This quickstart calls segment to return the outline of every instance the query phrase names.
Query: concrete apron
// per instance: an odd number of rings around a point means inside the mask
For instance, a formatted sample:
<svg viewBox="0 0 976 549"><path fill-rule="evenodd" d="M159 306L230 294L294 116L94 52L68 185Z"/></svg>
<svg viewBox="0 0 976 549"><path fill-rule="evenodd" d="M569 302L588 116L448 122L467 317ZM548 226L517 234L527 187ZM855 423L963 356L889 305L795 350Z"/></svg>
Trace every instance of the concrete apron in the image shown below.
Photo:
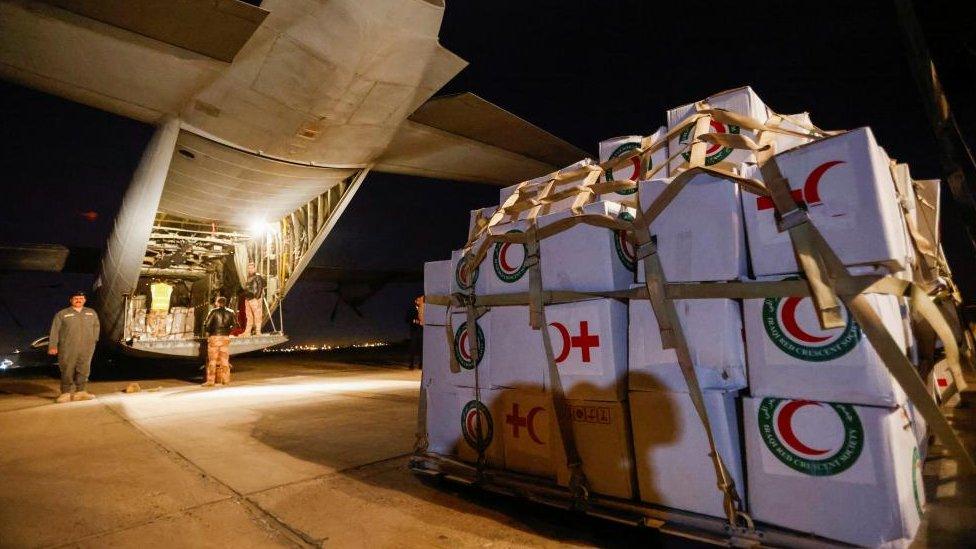
<svg viewBox="0 0 976 549"><path fill-rule="evenodd" d="M57 380L1 381L0 422L0 545L25 547L133 545L214 547L315 546L326 544L359 547L414 546L555 545L557 541L525 530L515 519L420 482L405 465L412 449L419 373L379 368L274 378L248 371L227 388L204 388L174 380L141 382L143 388L161 386L159 391L119 394L126 382L100 382L89 385L97 400L53 405Z"/></svg>

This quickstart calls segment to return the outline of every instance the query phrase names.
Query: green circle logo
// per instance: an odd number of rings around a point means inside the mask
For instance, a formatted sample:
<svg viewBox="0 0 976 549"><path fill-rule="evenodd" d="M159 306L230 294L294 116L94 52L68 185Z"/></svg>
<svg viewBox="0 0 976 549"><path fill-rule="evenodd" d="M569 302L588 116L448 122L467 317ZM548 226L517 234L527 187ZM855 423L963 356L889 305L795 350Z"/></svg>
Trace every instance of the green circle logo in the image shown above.
<svg viewBox="0 0 976 549"><path fill-rule="evenodd" d="M711 144L706 151L705 166L711 166L723 160L731 154L734 149L730 147L723 147L717 144ZM713 119L710 123L710 133L719 133L740 134L740 127L733 125L728 125ZM693 123L686 126L679 135L679 145L688 145L690 135L694 128L695 124ZM681 154L685 161L690 161L690 151Z"/></svg>
<svg viewBox="0 0 976 549"><path fill-rule="evenodd" d="M490 412L484 404L476 400L471 400L463 407L461 415L463 436L467 444L478 452L482 452L487 449L491 443L493 436L493 422Z"/></svg>
<svg viewBox="0 0 976 549"><path fill-rule="evenodd" d="M467 257L462 257L458 262L455 271L455 279L457 286L463 290L468 290L474 287L478 279L480 268L476 266L470 273L464 268L467 264Z"/></svg>
<svg viewBox="0 0 976 549"><path fill-rule="evenodd" d="M472 361L471 351L471 347L468 341L468 333L466 327L466 321L455 332L453 353L456 359L461 367L468 370L472 369L484 359L485 349L485 338L481 326L476 323L477 351L477 362Z"/></svg>
<svg viewBox="0 0 976 549"><path fill-rule="evenodd" d="M605 173L605 181L610 182L617 180L630 180L637 182L640 176L640 156L633 156L632 161L631 173L627 174L628 167L624 166L618 168L612 172ZM636 142L620 144L611 154L607 160L612 160L623 155L632 150L638 149L640 144ZM638 190L636 188L617 191L614 194L623 195L629 195L633 194ZM618 174L627 177L617 177Z"/></svg>
<svg viewBox="0 0 976 549"><path fill-rule="evenodd" d="M758 410L758 424L760 436L767 447L777 459L792 469L810 476L832 476L847 470L857 461L864 447L864 434L862 425L854 408L850 405L802 400L791 400L776 398L764 398ZM803 408L808 408L807 412L817 414L807 417L803 424L814 427L799 435L795 429L795 415ZM823 414L816 411L831 409L836 414Z"/></svg>
<svg viewBox="0 0 976 549"><path fill-rule="evenodd" d="M526 264L527 252L526 245L507 242L499 242L495 244L493 252L493 265L494 271L499 279L507 283L512 283L518 281L526 273L528 268ZM523 231L516 229L508 231L508 234L515 233L522 233Z"/></svg>
<svg viewBox="0 0 976 549"><path fill-rule="evenodd" d="M785 298L768 298L764 300L762 311L762 320L767 336L782 351L795 358L810 362L822 362L836 359L846 354L856 347L861 338L861 331L845 306L842 311L845 321L845 327L836 329L821 330L813 309L811 298L794 296Z"/></svg>
<svg viewBox="0 0 976 549"><path fill-rule="evenodd" d="M626 239L626 231L622 230L611 231L611 236L616 252L618 258L627 270L631 272L636 272L637 268L637 255L633 244ZM635 217L628 212L624 211L619 214L617 218L627 221L633 221Z"/></svg>

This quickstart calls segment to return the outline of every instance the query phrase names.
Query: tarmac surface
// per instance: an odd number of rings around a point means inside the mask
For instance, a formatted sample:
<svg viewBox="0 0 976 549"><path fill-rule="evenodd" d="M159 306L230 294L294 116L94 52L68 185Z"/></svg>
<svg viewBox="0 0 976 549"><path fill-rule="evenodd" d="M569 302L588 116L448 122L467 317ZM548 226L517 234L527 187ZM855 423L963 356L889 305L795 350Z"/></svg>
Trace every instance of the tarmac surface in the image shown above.
<svg viewBox="0 0 976 549"><path fill-rule="evenodd" d="M0 547L270 547L274 546L405 547L627 546L646 543L687 546L683 541L666 539L656 532L590 519L467 488L421 479L407 468L413 447L420 374L391 359L360 354L356 356L267 355L235 359L232 385L221 388L202 388L197 367L121 366L88 386L96 400L53 405L59 384L52 371L41 369L11 371L0 377ZM128 394L121 392L130 381L140 383L141 392Z"/></svg>
<svg viewBox="0 0 976 549"><path fill-rule="evenodd" d="M413 547L692 546L688 541L483 492L478 490L419 478L407 468L414 441L419 374L392 357L374 353L260 356L236 359L232 385L221 388L202 388L197 367L152 365L95 367L101 378L90 384L96 400L55 405L58 380L46 369L18 370L0 375L0 547L270 547L274 546ZM972 482L955 479L954 464L934 447L925 466L928 509L915 546L972 546L976 538L976 491ZM970 406L953 412L953 420L971 446L976 440L976 415ZM138 382L142 391L129 394L121 392L129 382Z"/></svg>

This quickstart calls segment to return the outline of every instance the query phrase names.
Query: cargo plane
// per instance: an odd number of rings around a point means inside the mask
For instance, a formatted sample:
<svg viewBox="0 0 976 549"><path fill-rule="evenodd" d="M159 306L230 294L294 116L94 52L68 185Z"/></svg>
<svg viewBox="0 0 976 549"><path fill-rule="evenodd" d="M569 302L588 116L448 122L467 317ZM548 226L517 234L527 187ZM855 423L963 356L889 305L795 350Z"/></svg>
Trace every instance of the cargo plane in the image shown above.
<svg viewBox="0 0 976 549"><path fill-rule="evenodd" d="M102 320L103 340L127 354L144 357L196 357L202 352L201 321L216 291L234 297L243 284L247 264L252 261L267 281L267 319L281 315L281 304L371 171L504 185L542 175L585 156L579 149L474 95L433 96L467 64L437 41L445 6L440 0L269 0L247 3L236 0L0 0L0 78L156 126L134 174L97 268L93 300ZM18 248L8 263L55 271L66 262L66 248ZM233 338L232 354L257 350L287 341L279 322L266 335ZM357 281L355 271L343 276L329 275L339 290Z"/></svg>

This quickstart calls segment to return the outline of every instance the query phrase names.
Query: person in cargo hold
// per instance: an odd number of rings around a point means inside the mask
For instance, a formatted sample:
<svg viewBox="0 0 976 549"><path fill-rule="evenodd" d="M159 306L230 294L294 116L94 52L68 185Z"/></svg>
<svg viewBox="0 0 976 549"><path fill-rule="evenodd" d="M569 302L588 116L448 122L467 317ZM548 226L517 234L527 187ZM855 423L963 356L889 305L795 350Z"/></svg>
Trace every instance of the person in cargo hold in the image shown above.
<svg viewBox="0 0 976 549"><path fill-rule="evenodd" d="M231 367L229 360L230 334L237 325L236 313L232 310L226 307L226 297L220 296L215 299L216 308L209 313L204 324L208 346L208 360L206 368L206 379L203 386L211 386L218 384L229 384Z"/></svg>
<svg viewBox="0 0 976 549"><path fill-rule="evenodd" d="M92 359L100 331L100 326L97 314L93 309L85 307L86 297L84 291L76 291L70 297L70 306L58 312L53 320L49 336L49 355L58 356L61 375L61 393L56 400L57 404L72 401L89 400L95 398L86 389Z"/></svg>
<svg viewBox="0 0 976 549"><path fill-rule="evenodd" d="M247 273L248 277L244 285L245 299L246 324L243 335L249 337L252 333L252 325L254 335L260 335L263 322L263 303L264 291L266 286L264 278L259 274L257 274L255 264L251 261L247 266Z"/></svg>

